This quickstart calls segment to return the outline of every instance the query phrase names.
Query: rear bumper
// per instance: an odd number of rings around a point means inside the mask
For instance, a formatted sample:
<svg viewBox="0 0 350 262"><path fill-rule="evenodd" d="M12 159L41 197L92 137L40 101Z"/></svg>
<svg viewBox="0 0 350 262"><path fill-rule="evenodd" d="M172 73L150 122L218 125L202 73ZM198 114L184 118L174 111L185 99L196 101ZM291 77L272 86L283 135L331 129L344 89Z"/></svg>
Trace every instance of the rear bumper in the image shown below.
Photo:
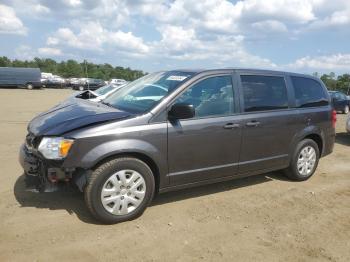
<svg viewBox="0 0 350 262"><path fill-rule="evenodd" d="M335 130L329 134L324 140L324 145L321 156L322 157L326 156L332 153L333 151L335 140Z"/></svg>

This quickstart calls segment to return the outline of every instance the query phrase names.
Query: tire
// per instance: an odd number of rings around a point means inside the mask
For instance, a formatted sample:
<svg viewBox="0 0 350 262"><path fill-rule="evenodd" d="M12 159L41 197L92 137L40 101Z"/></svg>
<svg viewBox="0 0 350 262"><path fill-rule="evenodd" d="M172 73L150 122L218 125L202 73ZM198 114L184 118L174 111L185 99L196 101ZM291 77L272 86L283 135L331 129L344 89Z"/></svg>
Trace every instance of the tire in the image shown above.
<svg viewBox="0 0 350 262"><path fill-rule="evenodd" d="M349 107L350 106L346 105L343 110L343 114L348 114L349 112Z"/></svg>
<svg viewBox="0 0 350 262"><path fill-rule="evenodd" d="M82 86L80 86L78 87L79 91L84 91L84 87Z"/></svg>
<svg viewBox="0 0 350 262"><path fill-rule="evenodd" d="M32 90L34 88L32 84L31 83L27 83L26 86L26 87L28 90Z"/></svg>
<svg viewBox="0 0 350 262"><path fill-rule="evenodd" d="M87 185L84 191L85 201L88 208L92 215L99 221L106 224L113 224L134 219L140 216L151 202L153 198L155 190L155 185L154 176L148 165L138 159L129 157L125 157L121 158L116 158L102 164L92 172L91 176L89 177ZM129 179L129 186L122 189L123 184L119 174L124 174L126 179L128 175L127 172L134 172ZM133 195L131 193L133 186L137 186L138 182L143 183L141 188L145 190L137 191L140 187L134 189L140 194L145 194L138 199L139 195ZM104 190L112 190L114 193L110 195L102 195ZM140 176L135 182L131 181L135 174ZM103 203L103 199L107 199L114 199L107 204ZM139 203L135 207L129 200L131 199ZM131 208L132 211L122 212Z"/></svg>
<svg viewBox="0 0 350 262"><path fill-rule="evenodd" d="M304 139L298 143L296 147L291 160L290 165L287 169L283 170L285 171L285 175L292 180L299 181L303 181L309 179L314 173L318 165L319 158L320 154L318 146L314 140L310 139ZM314 162L311 169L311 164L313 161L309 160L309 164L305 164L309 167L308 168L302 167L305 165L300 164L301 166L301 171L298 167L298 160L300 160L300 162L307 161L300 158L302 154L302 150L303 152L307 152L303 149L310 149L308 148L312 148L315 154L315 157ZM312 150L309 151L312 152Z"/></svg>

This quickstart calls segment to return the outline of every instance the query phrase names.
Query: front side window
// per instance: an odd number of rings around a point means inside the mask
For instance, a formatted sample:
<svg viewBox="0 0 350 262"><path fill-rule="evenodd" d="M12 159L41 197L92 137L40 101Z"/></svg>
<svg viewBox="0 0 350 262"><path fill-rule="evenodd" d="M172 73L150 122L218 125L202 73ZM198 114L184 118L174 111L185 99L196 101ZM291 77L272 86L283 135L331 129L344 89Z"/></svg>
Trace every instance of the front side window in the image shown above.
<svg viewBox="0 0 350 262"><path fill-rule="evenodd" d="M306 107L323 106L329 104L328 97L326 92L320 83L312 79L301 77L291 76L294 89L297 107Z"/></svg>
<svg viewBox="0 0 350 262"><path fill-rule="evenodd" d="M175 103L186 103L194 106L195 112L195 118L200 118L214 116L220 116L229 115L234 112L233 91L231 76L216 76L207 78L197 83L192 86L187 90L177 99Z"/></svg>
<svg viewBox="0 0 350 262"><path fill-rule="evenodd" d="M281 109L288 108L288 98L286 86L285 82L283 77L271 76L249 75L242 75L241 79L243 90L244 104L244 108L245 112L263 111Z"/></svg>
<svg viewBox="0 0 350 262"><path fill-rule="evenodd" d="M124 86L121 90L112 94L102 102L110 105L118 109L137 114L147 112L155 106L165 97L175 90L180 85L192 77L195 73L191 72L171 71L167 71L165 72L158 72L147 75Z"/></svg>

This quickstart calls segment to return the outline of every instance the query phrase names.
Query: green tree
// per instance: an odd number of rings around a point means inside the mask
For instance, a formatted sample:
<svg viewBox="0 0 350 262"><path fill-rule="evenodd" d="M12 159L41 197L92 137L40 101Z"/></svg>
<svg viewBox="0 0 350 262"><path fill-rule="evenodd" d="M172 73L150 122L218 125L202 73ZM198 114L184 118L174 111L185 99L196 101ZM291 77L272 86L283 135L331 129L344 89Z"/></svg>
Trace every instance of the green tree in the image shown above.
<svg viewBox="0 0 350 262"><path fill-rule="evenodd" d="M38 67L41 71L54 74L59 75L66 78L71 77L82 77L99 78L105 80L109 80L112 78L122 78L130 81L138 78L146 74L142 71L138 70L134 70L118 66L114 67L111 65L106 63L104 64L96 64L89 62L85 61L81 63L71 59L66 61L57 62L52 59L44 59L36 57L32 60L28 61L27 60L23 61L18 59L12 60L4 56L0 58L0 67Z"/></svg>
<svg viewBox="0 0 350 262"><path fill-rule="evenodd" d="M322 80L327 87L327 88L331 90L335 90L336 88L336 86L337 80L336 80L331 77L331 73L330 75L326 74L323 74L320 79Z"/></svg>

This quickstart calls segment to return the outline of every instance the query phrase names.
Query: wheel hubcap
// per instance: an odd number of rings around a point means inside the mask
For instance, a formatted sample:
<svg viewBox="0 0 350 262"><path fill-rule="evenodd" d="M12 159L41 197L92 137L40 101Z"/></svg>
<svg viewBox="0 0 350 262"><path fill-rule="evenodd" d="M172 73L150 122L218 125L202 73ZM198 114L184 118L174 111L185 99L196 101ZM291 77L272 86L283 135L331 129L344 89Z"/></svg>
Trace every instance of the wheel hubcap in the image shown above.
<svg viewBox="0 0 350 262"><path fill-rule="evenodd" d="M313 171L316 161L316 152L314 148L310 146L307 146L301 150L298 157L297 166L299 174L304 175L302 176L307 176Z"/></svg>
<svg viewBox="0 0 350 262"><path fill-rule="evenodd" d="M142 202L145 196L146 190L146 184L144 179L141 174L136 171L132 170L122 170L110 176L104 184L102 188L101 195L101 200L104 208L110 213L116 215L125 215L135 210Z"/></svg>

